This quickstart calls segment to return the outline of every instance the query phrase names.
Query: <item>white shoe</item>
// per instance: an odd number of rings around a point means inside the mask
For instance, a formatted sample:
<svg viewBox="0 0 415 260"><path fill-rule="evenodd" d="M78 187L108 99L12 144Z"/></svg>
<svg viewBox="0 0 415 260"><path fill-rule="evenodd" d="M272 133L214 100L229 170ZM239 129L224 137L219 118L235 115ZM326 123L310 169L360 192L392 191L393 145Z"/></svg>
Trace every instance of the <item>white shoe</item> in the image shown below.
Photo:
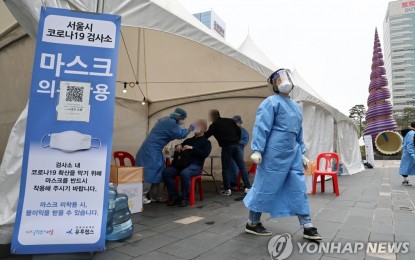
<svg viewBox="0 0 415 260"><path fill-rule="evenodd" d="M143 204L150 204L151 203L151 199L150 201L146 196L147 195L143 195L143 199L142 200Z"/></svg>
<svg viewBox="0 0 415 260"><path fill-rule="evenodd" d="M244 191L245 195L246 194L248 193L250 189L249 188L245 188Z"/></svg>
<svg viewBox="0 0 415 260"><path fill-rule="evenodd" d="M230 189L228 190L223 190L219 193L222 195L226 196L230 196L232 193Z"/></svg>

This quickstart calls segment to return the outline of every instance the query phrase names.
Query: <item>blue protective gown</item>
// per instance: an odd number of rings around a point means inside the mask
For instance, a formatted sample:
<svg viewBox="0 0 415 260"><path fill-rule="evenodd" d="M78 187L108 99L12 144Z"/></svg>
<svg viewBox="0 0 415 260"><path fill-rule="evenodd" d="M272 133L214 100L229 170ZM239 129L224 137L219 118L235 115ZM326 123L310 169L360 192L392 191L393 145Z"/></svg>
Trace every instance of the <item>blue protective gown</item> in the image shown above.
<svg viewBox="0 0 415 260"><path fill-rule="evenodd" d="M240 145L242 149L243 155L244 153L245 146L249 143L249 134L247 130L245 128L241 127L241 136ZM239 171L239 170L235 162L235 161L232 160L231 166L230 177L230 183L232 184L236 184L237 182L237 178Z"/></svg>
<svg viewBox="0 0 415 260"><path fill-rule="evenodd" d="M162 172L165 166L163 154L162 152L164 147L170 142L176 139L183 139L189 134L189 130L181 128L174 119L168 117L159 119L155 126L154 126L138 151L136 157L136 166L144 167L144 183L162 183Z"/></svg>
<svg viewBox="0 0 415 260"><path fill-rule="evenodd" d="M244 149L247 144L248 144L249 140L249 134L247 130L245 128L241 127L241 142L240 144L243 149Z"/></svg>
<svg viewBox="0 0 415 260"><path fill-rule="evenodd" d="M255 124L253 128L252 151L259 151L262 155L262 163L258 165L255 181L253 185L244 200L245 206L249 209L256 212L270 213L272 218L300 215L306 215L310 213L309 205L306 190L305 178L303 172L302 155L305 151L305 147L303 142L302 125L302 114L300 106L292 100L278 95L273 95L262 102L257 111Z"/></svg>
<svg viewBox="0 0 415 260"><path fill-rule="evenodd" d="M415 175L415 159L412 157L415 156L415 152L414 139L415 131L411 130L405 136L403 141L402 150L402 156L400 165L399 174L404 175Z"/></svg>

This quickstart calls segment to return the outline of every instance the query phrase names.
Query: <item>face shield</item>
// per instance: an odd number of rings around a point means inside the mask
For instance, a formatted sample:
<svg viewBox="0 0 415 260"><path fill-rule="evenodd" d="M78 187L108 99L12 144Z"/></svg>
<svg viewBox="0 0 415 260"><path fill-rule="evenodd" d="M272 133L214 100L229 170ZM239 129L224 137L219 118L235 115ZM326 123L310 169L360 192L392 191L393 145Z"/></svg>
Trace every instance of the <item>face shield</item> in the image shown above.
<svg viewBox="0 0 415 260"><path fill-rule="evenodd" d="M278 92L282 93L287 94L291 92L294 86L294 84L290 70L286 69L280 69L271 75L270 79L270 83L271 83L273 87L273 91L277 93Z"/></svg>

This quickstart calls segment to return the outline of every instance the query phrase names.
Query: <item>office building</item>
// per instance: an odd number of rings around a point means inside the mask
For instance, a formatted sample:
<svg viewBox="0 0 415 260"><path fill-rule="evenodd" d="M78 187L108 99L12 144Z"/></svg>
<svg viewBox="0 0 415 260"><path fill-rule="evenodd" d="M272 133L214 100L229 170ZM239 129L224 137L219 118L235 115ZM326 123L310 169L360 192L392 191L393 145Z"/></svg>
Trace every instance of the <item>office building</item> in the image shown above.
<svg viewBox="0 0 415 260"><path fill-rule="evenodd" d="M198 20L199 20L207 27L218 34L220 36L224 38L225 38L226 32L226 25L215 12L211 10L211 11L193 14Z"/></svg>
<svg viewBox="0 0 415 260"><path fill-rule="evenodd" d="M389 3L386 15L384 21L384 52L385 66L389 83L389 87L392 92L393 109L395 116L401 116L405 107L413 107L415 104L415 1L402 0L404 1L394 1Z"/></svg>

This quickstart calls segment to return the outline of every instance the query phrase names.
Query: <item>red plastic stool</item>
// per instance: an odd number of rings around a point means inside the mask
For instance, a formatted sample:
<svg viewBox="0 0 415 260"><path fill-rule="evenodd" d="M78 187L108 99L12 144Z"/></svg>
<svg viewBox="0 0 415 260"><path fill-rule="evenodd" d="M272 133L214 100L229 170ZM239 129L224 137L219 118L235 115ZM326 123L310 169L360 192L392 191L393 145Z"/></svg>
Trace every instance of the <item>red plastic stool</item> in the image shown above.
<svg viewBox="0 0 415 260"><path fill-rule="evenodd" d="M126 159L130 160L130 162L131 166L135 166L135 160L133 156L129 153L124 151L115 151L113 154L114 159L115 163L119 166L127 166L125 165L125 161ZM117 164L117 160L118 158L119 164Z"/></svg>
<svg viewBox="0 0 415 260"><path fill-rule="evenodd" d="M202 175L198 175L191 178L190 192L189 201L189 205L192 206L196 204L195 193L196 185L197 183L198 187L200 201L203 201L204 199L203 192L202 183L201 179ZM175 177L176 185L176 189L179 190L180 180L180 175L179 175Z"/></svg>
<svg viewBox="0 0 415 260"><path fill-rule="evenodd" d="M338 177L339 163L339 155L335 153L320 153L317 158L316 170L314 174L313 181L313 189L312 194L316 194L317 183L317 179L319 175L320 177L321 188L321 192L325 192L325 176L327 175L332 176L333 190L337 197L338 195L339 197ZM321 170L321 166L320 161L325 158L325 165L324 170ZM336 167L334 172L332 169L332 162L333 158L336 162Z"/></svg>
<svg viewBox="0 0 415 260"><path fill-rule="evenodd" d="M237 180L237 185L236 190L239 191L240 191L241 182L242 176L241 172L239 170ZM250 174L255 175L256 173L257 168L257 164L253 163L249 171L248 172L248 177L249 175Z"/></svg>

